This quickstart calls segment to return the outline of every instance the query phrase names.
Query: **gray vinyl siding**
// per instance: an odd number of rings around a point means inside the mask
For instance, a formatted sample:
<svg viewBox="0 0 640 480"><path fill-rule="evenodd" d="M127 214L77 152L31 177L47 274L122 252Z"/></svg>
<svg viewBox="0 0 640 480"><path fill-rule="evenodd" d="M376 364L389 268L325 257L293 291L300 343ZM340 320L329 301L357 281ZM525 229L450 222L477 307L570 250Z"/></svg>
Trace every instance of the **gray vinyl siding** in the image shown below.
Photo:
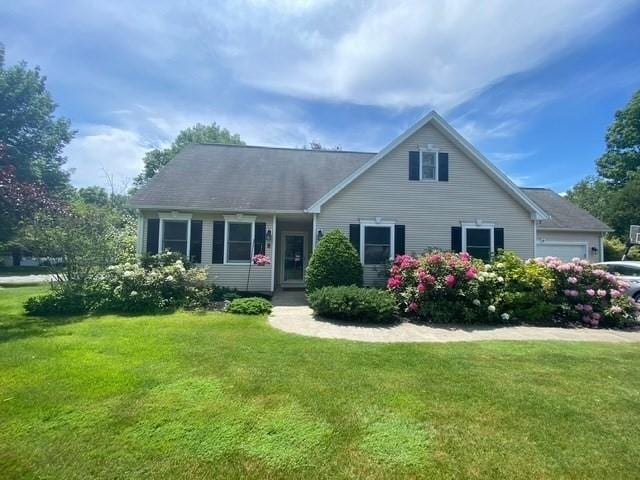
<svg viewBox="0 0 640 480"><path fill-rule="evenodd" d="M202 267L207 268L209 281L217 285L245 290L247 285L247 277L249 270L249 265L226 264L212 264L213 240L213 221L224 221L224 213L209 213L181 211L180 213L192 213L192 220L203 220L202 243ZM248 291L267 292L271 291L272 265L264 266L258 266L252 265L250 275ZM146 218L158 218L158 212L152 211L144 211L143 250L146 250L147 225ZM267 230L273 229L273 216L257 215L256 222L265 222ZM272 244L266 247L266 255L273 259Z"/></svg>
<svg viewBox="0 0 640 480"><path fill-rule="evenodd" d="M451 227L478 220L504 228L505 236L505 249L513 251L523 258L533 257L534 251L534 231L530 213L513 198L506 190L487 175L434 126L430 123L410 137L326 203L318 215L317 226L325 231L337 228L349 235L349 224L380 217L384 221L393 221L406 226L406 253L418 254L431 247L451 249ZM449 155L449 182L421 182L408 180L408 153L430 144ZM379 268L365 265L365 284L370 285L380 283Z"/></svg>
<svg viewBox="0 0 640 480"><path fill-rule="evenodd" d="M588 261L597 262L601 261L600 242L601 232L589 232L558 230L548 230L539 228L537 231L537 238L538 242L564 242L587 243L588 245L587 249ZM593 247L597 249L597 251L592 251Z"/></svg>

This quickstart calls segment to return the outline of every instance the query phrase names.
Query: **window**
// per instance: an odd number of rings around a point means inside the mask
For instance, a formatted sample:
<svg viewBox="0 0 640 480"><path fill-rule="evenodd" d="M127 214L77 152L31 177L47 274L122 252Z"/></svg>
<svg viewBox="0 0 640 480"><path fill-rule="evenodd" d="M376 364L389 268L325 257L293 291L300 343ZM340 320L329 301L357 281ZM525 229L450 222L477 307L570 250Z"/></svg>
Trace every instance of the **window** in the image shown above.
<svg viewBox="0 0 640 480"><path fill-rule="evenodd" d="M393 225L374 226L372 225L364 225L363 246L363 263L366 265L379 265L384 263L391 258L392 254Z"/></svg>
<svg viewBox="0 0 640 480"><path fill-rule="evenodd" d="M173 252L178 252L186 256L188 255L188 230L189 222L185 220L163 220L163 227L162 250L169 250Z"/></svg>
<svg viewBox="0 0 640 480"><path fill-rule="evenodd" d="M493 226L463 226L463 244L462 249L474 257L487 261L491 260L491 254L494 249L494 231Z"/></svg>
<svg viewBox="0 0 640 480"><path fill-rule="evenodd" d="M253 223L245 222L228 222L227 227L227 263L248 263L251 259L252 249Z"/></svg>
<svg viewBox="0 0 640 480"><path fill-rule="evenodd" d="M421 173L420 176L421 180L429 181L429 180L433 181L437 180L437 158L438 154L437 151L420 151L420 169Z"/></svg>
<svg viewBox="0 0 640 480"><path fill-rule="evenodd" d="M623 276L640 277L640 268L624 265L611 264L607 266L607 270L611 273L615 273L619 274Z"/></svg>

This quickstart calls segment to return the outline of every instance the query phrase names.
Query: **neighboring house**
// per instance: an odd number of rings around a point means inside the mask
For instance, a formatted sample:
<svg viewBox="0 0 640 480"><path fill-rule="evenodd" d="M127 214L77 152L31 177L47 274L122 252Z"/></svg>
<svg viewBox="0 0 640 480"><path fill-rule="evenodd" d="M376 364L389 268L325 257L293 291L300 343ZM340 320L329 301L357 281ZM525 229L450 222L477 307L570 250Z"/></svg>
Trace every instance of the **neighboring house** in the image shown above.
<svg viewBox="0 0 640 480"><path fill-rule="evenodd" d="M380 273L386 261L397 254L422 252L433 247L468 252L483 259L502 247L526 258L536 256L537 243L537 228L555 219L532 196L531 191L520 189L464 139L437 113L431 112L378 153L221 145L189 145L132 197L131 205L139 211L139 251L155 252L169 249L182 252L209 269L210 279L221 285L245 289L250 267L249 290L270 292L279 287L300 287L304 285L304 270L316 243L325 232L339 228L351 239L364 265L365 283L371 285L381 281ZM571 241L591 242L590 231L581 236L582 224L574 227L563 223L561 230L570 231ZM250 266L251 256L262 252L272 258L271 266Z"/></svg>

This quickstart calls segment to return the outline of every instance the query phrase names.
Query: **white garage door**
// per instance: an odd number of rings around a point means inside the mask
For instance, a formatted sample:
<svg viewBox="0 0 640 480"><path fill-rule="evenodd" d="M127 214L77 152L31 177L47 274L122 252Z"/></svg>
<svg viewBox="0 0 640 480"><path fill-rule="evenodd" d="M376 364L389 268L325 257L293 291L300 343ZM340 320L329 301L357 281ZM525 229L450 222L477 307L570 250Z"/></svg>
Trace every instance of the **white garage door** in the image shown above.
<svg viewBox="0 0 640 480"><path fill-rule="evenodd" d="M568 261L576 257L586 259L587 257L587 244L583 243L565 243L543 242L537 242L537 256L540 257L552 256L557 257L563 260Z"/></svg>

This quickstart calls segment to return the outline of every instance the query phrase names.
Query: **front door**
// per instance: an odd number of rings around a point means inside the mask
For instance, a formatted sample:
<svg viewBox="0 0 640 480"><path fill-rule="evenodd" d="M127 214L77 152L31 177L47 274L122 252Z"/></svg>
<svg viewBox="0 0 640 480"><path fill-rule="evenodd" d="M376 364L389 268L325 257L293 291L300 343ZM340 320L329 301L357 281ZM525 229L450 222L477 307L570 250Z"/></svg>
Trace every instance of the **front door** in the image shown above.
<svg viewBox="0 0 640 480"><path fill-rule="evenodd" d="M284 249L282 273L282 282L288 284L302 284L304 279L305 251L305 235L301 233L292 233L284 232Z"/></svg>

